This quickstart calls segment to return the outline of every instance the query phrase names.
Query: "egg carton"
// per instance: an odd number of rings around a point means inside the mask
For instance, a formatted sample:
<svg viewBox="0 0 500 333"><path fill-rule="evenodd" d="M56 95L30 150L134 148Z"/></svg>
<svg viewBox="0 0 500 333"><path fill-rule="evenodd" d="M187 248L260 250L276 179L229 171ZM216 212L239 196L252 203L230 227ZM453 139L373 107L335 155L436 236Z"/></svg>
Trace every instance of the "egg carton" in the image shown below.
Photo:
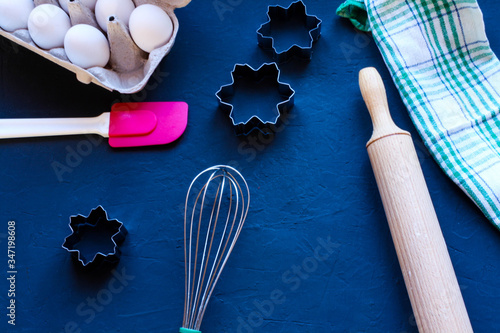
<svg viewBox="0 0 500 333"><path fill-rule="evenodd" d="M117 71L110 67L103 68L99 67L84 69L70 62L63 48L57 48L49 50L45 50L40 48L33 42L27 29L20 29L12 32L8 32L0 28L0 35L30 50L76 74L77 79L84 84L88 84L93 83L106 89L112 91L114 90L126 94L131 94L140 91L146 84L161 61L171 50L175 41L179 26L179 22L174 13L174 9L185 7L191 0L133 0L136 6L144 4L153 4L163 9L171 19L173 24L173 31L170 40L164 45L143 56L134 60L139 63L136 69L129 71ZM139 57L132 50L123 50L122 57Z"/></svg>

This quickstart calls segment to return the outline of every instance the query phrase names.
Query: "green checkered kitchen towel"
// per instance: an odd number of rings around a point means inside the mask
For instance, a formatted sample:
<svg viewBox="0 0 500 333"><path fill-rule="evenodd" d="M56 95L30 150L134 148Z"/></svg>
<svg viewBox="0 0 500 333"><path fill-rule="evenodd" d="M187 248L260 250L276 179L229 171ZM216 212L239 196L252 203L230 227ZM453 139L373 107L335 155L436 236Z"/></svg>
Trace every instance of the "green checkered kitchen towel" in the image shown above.
<svg viewBox="0 0 500 333"><path fill-rule="evenodd" d="M500 63L490 48L486 35L481 11L475 0L435 0L431 1L421 0L351 0L341 4L336 13L350 19L358 29L366 31L371 30L381 53L414 123L429 150L444 171L479 207L500 230Z"/></svg>

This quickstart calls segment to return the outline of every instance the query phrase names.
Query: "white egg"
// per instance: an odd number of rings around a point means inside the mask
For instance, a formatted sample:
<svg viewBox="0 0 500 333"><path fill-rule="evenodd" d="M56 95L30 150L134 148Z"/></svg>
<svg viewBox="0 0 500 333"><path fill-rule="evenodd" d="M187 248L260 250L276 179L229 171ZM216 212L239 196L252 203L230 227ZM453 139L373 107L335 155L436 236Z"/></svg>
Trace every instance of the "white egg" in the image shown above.
<svg viewBox="0 0 500 333"><path fill-rule="evenodd" d="M107 24L109 16L113 16L119 19L123 24L128 25L129 23L129 18L132 12L136 8L132 0L97 0L95 8L95 13L97 21L100 27L107 33Z"/></svg>
<svg viewBox="0 0 500 333"><path fill-rule="evenodd" d="M33 0L0 0L0 27L5 30L11 32L20 29L26 29L29 16L34 7L34 3Z"/></svg>
<svg viewBox="0 0 500 333"><path fill-rule="evenodd" d="M80 0L83 5L89 8L93 11L95 10L96 0ZM68 7L68 3L72 1L70 0L59 0L59 3L62 9L63 8L68 14L69 12Z"/></svg>
<svg viewBox="0 0 500 333"><path fill-rule="evenodd" d="M62 47L64 43L64 37L67 31L70 29L71 25L69 17L60 7L50 4L43 4L34 8L28 19L28 30L32 39L40 48L47 49Z"/></svg>
<svg viewBox="0 0 500 333"><path fill-rule="evenodd" d="M98 66L103 68L108 63L110 56L110 49L108 41L102 32L96 28L85 24L78 24L69 29L64 39L64 45L65 51L69 59L72 63L85 69Z"/></svg>
<svg viewBox="0 0 500 333"><path fill-rule="evenodd" d="M173 24L167 13L157 6L149 4L145 4L137 7L130 16L129 27L131 35L135 43L144 51L149 53L155 49L165 45L171 38L173 31Z"/></svg>

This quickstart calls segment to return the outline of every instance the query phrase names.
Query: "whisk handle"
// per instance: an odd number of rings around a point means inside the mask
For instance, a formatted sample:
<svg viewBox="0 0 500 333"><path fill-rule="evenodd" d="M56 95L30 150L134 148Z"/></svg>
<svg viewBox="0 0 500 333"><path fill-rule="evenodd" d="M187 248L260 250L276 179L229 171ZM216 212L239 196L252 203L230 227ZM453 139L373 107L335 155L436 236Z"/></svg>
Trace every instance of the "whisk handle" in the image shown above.
<svg viewBox="0 0 500 333"><path fill-rule="evenodd" d="M181 327L179 330L179 333L201 333L201 331L196 330L192 329L188 329L188 328Z"/></svg>

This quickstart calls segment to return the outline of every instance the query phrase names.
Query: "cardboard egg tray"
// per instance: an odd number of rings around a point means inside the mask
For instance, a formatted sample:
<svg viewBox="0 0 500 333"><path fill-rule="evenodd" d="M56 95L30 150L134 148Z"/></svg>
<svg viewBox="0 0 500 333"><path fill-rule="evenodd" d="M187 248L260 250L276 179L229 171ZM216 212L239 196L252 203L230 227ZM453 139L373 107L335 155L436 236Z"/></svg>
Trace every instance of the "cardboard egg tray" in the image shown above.
<svg viewBox="0 0 500 333"><path fill-rule="evenodd" d="M40 48L33 42L27 29L22 29L12 32L6 32L0 28L0 35L5 37L14 42L65 68L70 71L74 72L79 81L86 84L93 83L112 91L115 90L121 93L130 94L140 91L146 84L161 61L169 52L173 46L179 27L179 23L174 13L174 9L186 6L192 0L133 0L136 6L144 4L152 4L160 7L168 14L172 21L173 25L173 32L169 41L163 46L154 50L143 59L140 67L130 72L118 72L110 68L95 67L86 70L70 62L63 48L57 48L49 50L45 50Z"/></svg>

